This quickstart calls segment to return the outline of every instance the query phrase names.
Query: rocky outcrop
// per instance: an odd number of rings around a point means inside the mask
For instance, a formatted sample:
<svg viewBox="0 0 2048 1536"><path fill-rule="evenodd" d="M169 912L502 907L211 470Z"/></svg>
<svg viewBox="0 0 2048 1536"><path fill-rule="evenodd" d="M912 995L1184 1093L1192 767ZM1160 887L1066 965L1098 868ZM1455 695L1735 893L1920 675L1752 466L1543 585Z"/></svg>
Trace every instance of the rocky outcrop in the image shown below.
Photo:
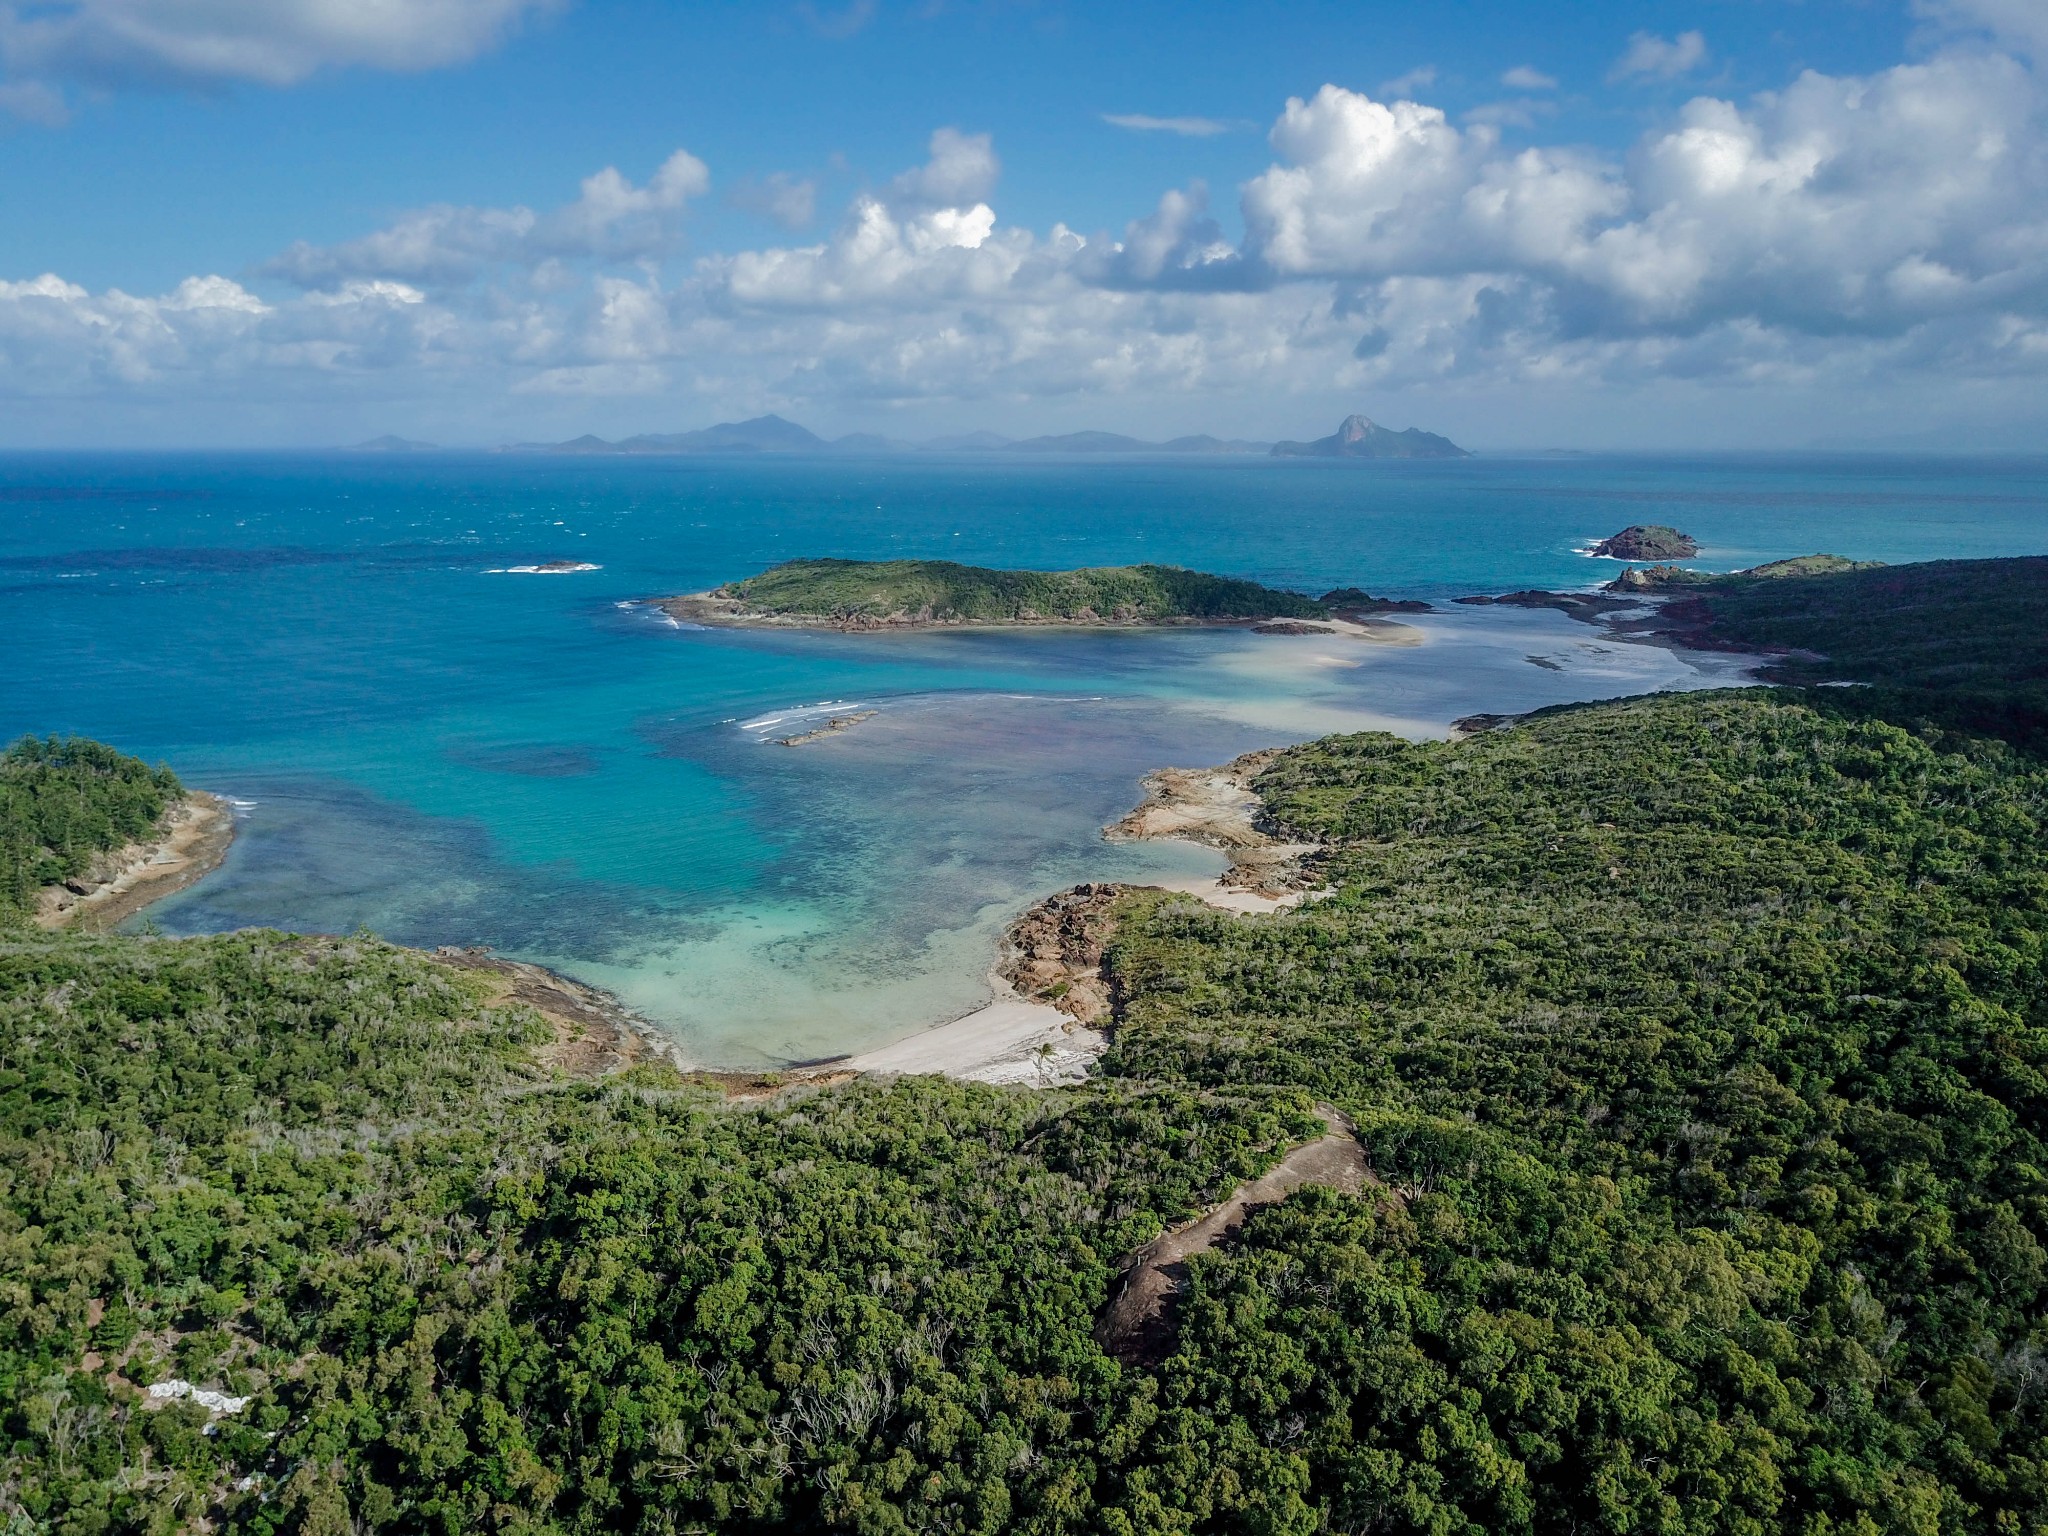
<svg viewBox="0 0 2048 1536"><path fill-rule="evenodd" d="M823 724L811 730L784 738L777 738L777 744L787 747L795 747L811 744L831 737L875 717L878 711L866 710L828 718Z"/></svg>
<svg viewBox="0 0 2048 1536"><path fill-rule="evenodd" d="M1071 888L1034 905L1009 927L996 972L1024 998L1056 1007L1083 1026L1110 1022L1115 1012L1114 984L1104 971L1105 949L1114 932L1112 908L1129 887L1111 883L1090 883Z"/></svg>
<svg viewBox="0 0 2048 1536"><path fill-rule="evenodd" d="M1390 613L1425 613L1433 611L1429 602L1418 600L1397 600L1377 597L1357 587L1344 587L1327 592L1318 600L1337 617L1353 620Z"/></svg>
<svg viewBox="0 0 2048 1536"><path fill-rule="evenodd" d="M1695 557L1700 547L1691 536L1666 525L1632 525L1593 546L1590 553L1597 557L1631 561L1667 561Z"/></svg>
<svg viewBox="0 0 2048 1536"><path fill-rule="evenodd" d="M610 994L575 981L543 967L498 956L486 948L443 946L433 951L433 958L452 968L482 975L489 980L493 1004L519 1003L535 1009L555 1031L555 1040L538 1052L542 1064L576 1078L597 1078L653 1058L677 1061L673 1045L657 1026L633 1013Z"/></svg>
<svg viewBox="0 0 2048 1536"><path fill-rule="evenodd" d="M1222 885L1266 898L1297 899L1315 883L1310 868L1322 851L1317 845L1288 841L1272 823L1251 783L1284 750L1275 748L1248 753L1222 767L1202 769L1167 768L1156 771L1142 782L1148 796L1140 806L1105 830L1110 839L1178 839L1202 844L1226 852L1232 865L1222 878Z"/></svg>

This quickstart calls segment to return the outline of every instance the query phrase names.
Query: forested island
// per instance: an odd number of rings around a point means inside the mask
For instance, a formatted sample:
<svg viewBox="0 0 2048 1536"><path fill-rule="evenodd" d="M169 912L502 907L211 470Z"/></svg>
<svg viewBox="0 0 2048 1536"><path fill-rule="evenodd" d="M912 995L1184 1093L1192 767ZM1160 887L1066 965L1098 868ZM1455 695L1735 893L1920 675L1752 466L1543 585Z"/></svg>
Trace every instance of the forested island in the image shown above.
<svg viewBox="0 0 2048 1536"><path fill-rule="evenodd" d="M1251 581L1155 564L1048 572L991 569L935 560L868 561L800 558L702 594L663 600L660 606L673 617L694 622L872 629L962 625L1077 624L1131 626L1250 623L1269 619L1319 619L1327 617L1326 605L1305 595L1267 587Z"/></svg>
<svg viewBox="0 0 2048 1536"><path fill-rule="evenodd" d="M1863 687L1769 686L1555 709L1450 743L1346 735L1271 755L1252 784L1272 832L1310 847L1317 900L1255 918L1154 891L1103 889L1089 935L1112 1043L1089 1082L1053 1092L906 1080L724 1083L633 1052L581 1053L575 1017L535 1008L495 974L377 943L257 932L198 939L37 933L25 924L36 882L132 831L170 776L75 742L23 749L37 792L0 791L0 1247L0 1407L7 1425L0 1517L6 1531L458 1532L1743 1533L2038 1533L2048 1528L2048 760L2041 755L2048 561L1994 561L1679 582L1693 628L1721 643L1780 647L1790 675ZM1353 1135L1366 1173L1348 1189L1302 1185L1184 1260L1160 1334L1138 1349L1107 1328L1127 1258L1303 1145Z"/></svg>

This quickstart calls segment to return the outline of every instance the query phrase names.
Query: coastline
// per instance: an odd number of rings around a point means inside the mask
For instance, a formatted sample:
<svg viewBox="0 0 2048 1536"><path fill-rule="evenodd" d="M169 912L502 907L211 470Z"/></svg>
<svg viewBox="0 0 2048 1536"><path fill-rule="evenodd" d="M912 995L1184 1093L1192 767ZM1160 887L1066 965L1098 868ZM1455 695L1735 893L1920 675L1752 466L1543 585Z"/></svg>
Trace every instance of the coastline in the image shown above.
<svg viewBox="0 0 2048 1536"><path fill-rule="evenodd" d="M98 857L88 875L42 889L32 921L45 932L68 928L104 933L163 898L189 887L221 865L235 836L234 817L227 801L203 791L192 791L166 812L155 840L131 844Z"/></svg>
<svg viewBox="0 0 2048 1536"><path fill-rule="evenodd" d="M1050 1086L1081 1081L1106 1048L1116 1005L1112 984L1103 971L1104 950L1115 929L1111 909L1123 895L1150 890L1190 896L1237 916L1272 914L1323 893L1312 876L1320 845L1286 841L1268 824L1251 782L1284 748L1255 750L1215 769L1159 769L1144 778L1145 800L1102 832L1108 840L1184 840L1223 851L1232 862L1221 875L1135 884L1094 883L1075 886L1035 902L1009 924L990 980L997 996L983 1007L894 1043L832 1064L849 1072L896 1074L934 1073L965 1081Z"/></svg>
<svg viewBox="0 0 2048 1536"><path fill-rule="evenodd" d="M752 608L739 599L724 597L712 591L640 600L676 623L719 628L819 631L846 633L883 633L933 630L994 631L1022 629L1241 629L1272 634L1337 633L1373 643L1415 645L1424 641L1420 631L1392 620L1375 619L1364 622L1339 618L1288 620L1249 617L1144 619L1091 616L1002 619L956 619L904 614L835 617L767 613Z"/></svg>

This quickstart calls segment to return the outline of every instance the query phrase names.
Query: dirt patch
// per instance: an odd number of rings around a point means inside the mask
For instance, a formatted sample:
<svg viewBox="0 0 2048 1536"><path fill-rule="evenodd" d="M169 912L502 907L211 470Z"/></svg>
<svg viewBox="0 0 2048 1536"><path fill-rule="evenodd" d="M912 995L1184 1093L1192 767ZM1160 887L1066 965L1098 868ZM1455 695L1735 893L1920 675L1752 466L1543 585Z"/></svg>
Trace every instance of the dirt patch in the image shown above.
<svg viewBox="0 0 2048 1536"><path fill-rule="evenodd" d="M41 891L33 920L44 929L75 927L90 931L107 931L162 898L191 885L220 865L234 837L233 814L226 802L211 794L193 791L167 811L154 838L97 856L87 873Z"/></svg>
<svg viewBox="0 0 2048 1536"><path fill-rule="evenodd" d="M1379 1184L1348 1121L1334 1109L1320 1105L1329 1133L1297 1148L1265 1174L1238 1187L1227 1200L1188 1225L1166 1233L1129 1256L1118 1287L1097 1323L1096 1338L1105 1351L1128 1364L1155 1365L1170 1351L1174 1329L1174 1301L1186 1277L1187 1260L1220 1244L1238 1232L1252 1209L1282 1201L1295 1190L1315 1184L1355 1195Z"/></svg>

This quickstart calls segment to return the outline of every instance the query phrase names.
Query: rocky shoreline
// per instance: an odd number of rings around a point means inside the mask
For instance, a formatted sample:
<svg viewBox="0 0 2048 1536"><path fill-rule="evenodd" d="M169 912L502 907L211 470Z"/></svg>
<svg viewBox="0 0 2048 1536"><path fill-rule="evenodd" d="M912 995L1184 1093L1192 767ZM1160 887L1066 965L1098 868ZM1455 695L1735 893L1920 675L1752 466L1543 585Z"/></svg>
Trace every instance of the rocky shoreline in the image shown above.
<svg viewBox="0 0 2048 1536"><path fill-rule="evenodd" d="M222 863L235 835L232 810L224 799L194 790L170 808L160 822L157 836L98 856L87 872L42 890L32 920L43 930L74 928L105 932L157 901L195 883Z"/></svg>

